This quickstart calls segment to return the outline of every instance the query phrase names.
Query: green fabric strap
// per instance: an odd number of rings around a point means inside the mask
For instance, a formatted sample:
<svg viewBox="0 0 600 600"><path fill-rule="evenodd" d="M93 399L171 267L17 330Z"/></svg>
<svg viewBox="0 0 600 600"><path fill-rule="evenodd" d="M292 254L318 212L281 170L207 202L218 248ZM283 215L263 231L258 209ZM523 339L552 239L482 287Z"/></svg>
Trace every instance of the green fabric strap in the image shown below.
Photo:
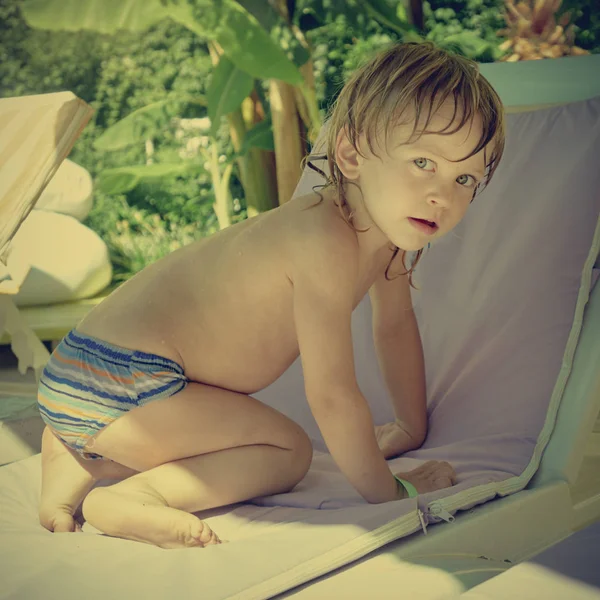
<svg viewBox="0 0 600 600"><path fill-rule="evenodd" d="M414 485L413 485L409 482L398 477L394 475L394 477L398 483L400 485L407 491L408 495L409 498L413 498L417 496L418 496L418 492Z"/></svg>

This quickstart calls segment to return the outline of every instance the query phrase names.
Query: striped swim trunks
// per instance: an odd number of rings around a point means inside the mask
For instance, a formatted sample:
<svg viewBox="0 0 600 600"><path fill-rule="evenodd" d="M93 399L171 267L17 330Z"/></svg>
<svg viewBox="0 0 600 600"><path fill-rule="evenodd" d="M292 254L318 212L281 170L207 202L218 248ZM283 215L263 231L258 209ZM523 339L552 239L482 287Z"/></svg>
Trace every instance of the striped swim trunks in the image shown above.
<svg viewBox="0 0 600 600"><path fill-rule="evenodd" d="M132 409L153 401L167 398L182 390L189 381L180 365L169 359L157 355L122 348L73 330L66 335L53 352L41 375L38 390L38 404L42 419L63 442L85 459L103 459L99 455L83 450L91 437L120 416Z"/></svg>

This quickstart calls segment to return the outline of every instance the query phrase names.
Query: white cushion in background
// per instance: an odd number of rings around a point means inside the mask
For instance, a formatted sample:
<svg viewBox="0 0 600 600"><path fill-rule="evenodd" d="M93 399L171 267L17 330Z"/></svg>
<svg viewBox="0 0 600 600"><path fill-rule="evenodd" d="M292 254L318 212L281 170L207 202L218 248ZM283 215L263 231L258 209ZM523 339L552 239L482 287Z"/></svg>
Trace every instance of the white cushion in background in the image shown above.
<svg viewBox="0 0 600 600"><path fill-rule="evenodd" d="M61 164L43 192L35 205L35 209L42 209L72 216L80 222L86 218L92 208L93 202L92 194L93 190L92 178L86 169L66 158Z"/></svg>
<svg viewBox="0 0 600 600"><path fill-rule="evenodd" d="M112 268L106 244L95 232L81 224L73 217L43 210L33 210L16 233L11 244L7 264L10 271L12 264L26 263L32 266L14 300L17 306L26 306L57 303L87 298L95 295L110 283L112 276Z"/></svg>

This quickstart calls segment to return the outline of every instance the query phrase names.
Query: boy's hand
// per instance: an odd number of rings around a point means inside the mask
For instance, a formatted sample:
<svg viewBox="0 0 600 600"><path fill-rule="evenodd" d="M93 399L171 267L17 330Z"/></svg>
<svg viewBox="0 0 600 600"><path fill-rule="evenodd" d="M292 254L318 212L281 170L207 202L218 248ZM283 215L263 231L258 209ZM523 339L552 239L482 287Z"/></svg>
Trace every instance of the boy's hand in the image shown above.
<svg viewBox="0 0 600 600"><path fill-rule="evenodd" d="M451 465L447 462L435 461L429 461L407 473L395 473L396 476L409 482L414 486L420 494L431 492L450 487L456 483L457 479L456 473Z"/></svg>
<svg viewBox="0 0 600 600"><path fill-rule="evenodd" d="M421 444L421 442L413 438L403 427L400 422L397 421L378 426L375 426L375 433L378 445L383 454L386 459L392 458L410 450L418 448Z"/></svg>

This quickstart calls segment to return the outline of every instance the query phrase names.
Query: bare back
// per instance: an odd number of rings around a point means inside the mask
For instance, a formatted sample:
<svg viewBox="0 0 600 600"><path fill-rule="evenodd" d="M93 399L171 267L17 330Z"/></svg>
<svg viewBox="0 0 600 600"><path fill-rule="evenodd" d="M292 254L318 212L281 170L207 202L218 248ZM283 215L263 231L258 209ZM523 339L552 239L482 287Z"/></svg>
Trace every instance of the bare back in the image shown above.
<svg viewBox="0 0 600 600"><path fill-rule="evenodd" d="M317 202L318 196L310 195L295 199L282 206L237 224L174 252L146 268L124 284L93 310L76 329L122 347L158 354L179 362L191 380L244 393L254 393L275 381L298 356L299 352L293 315L293 285L289 275L295 261L303 261L302 250L308 244L318 244L322 236L340 235L357 236L349 227L339 228L339 210L327 198L313 208L303 211ZM354 300L354 307L366 293L375 275L374 265L359 265L359 279Z"/></svg>

